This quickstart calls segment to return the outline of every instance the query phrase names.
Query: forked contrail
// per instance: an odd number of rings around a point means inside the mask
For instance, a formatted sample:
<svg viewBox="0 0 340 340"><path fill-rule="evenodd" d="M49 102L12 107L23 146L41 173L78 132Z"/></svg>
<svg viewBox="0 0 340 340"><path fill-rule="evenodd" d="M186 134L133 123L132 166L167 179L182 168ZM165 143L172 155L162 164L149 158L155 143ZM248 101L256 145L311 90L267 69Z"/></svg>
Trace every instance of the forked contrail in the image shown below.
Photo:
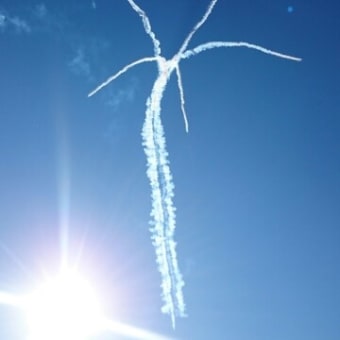
<svg viewBox="0 0 340 340"><path fill-rule="evenodd" d="M169 60L162 57L160 43L152 29L150 22L145 12L132 0L127 0L135 12L141 17L145 32L151 39L154 49L154 56L140 59L131 63L123 68L100 85L88 95L90 97L131 68L142 63L156 61L158 68L158 74L146 103L146 115L142 131L143 145L147 160L147 175L150 181L152 201L151 221L151 236L156 253L156 259L161 276L162 297L163 303L162 312L170 315L173 328L175 328L175 317L185 317L185 305L182 291L184 283L178 264L176 252L176 244L174 240L174 235L176 224L175 207L173 202L174 192L174 186L169 164L168 155L161 117L161 101L168 82L174 70L176 74L180 97L181 109L184 118L185 128L188 133L189 127L185 107L184 93L179 65L181 60L188 58L210 49L224 47L244 47L257 50L266 54L299 62L302 59L273 51L257 45L244 42L209 42L198 46L192 49L187 49L192 38L197 31L207 20L218 0L212 0L205 13L186 38L177 53Z"/></svg>

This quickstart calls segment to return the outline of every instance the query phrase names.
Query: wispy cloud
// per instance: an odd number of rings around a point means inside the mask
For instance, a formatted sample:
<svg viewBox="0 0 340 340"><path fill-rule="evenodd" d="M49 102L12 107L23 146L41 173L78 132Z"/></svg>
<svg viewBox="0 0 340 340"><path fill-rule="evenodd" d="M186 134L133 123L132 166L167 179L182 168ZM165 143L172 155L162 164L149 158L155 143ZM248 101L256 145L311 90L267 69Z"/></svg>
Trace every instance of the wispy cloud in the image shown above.
<svg viewBox="0 0 340 340"><path fill-rule="evenodd" d="M69 64L68 64L72 71L73 72L78 75L84 76L88 78L90 78L91 74L91 69L90 64L87 60L85 56L84 50L81 48L76 49L76 54Z"/></svg>
<svg viewBox="0 0 340 340"><path fill-rule="evenodd" d="M118 109L123 102L131 102L134 100L137 87L137 83L136 79L133 78L130 83L126 88L116 91L110 90L112 91L108 91L109 93L107 98L105 102L108 106L112 107L114 111L118 110Z"/></svg>
<svg viewBox="0 0 340 340"><path fill-rule="evenodd" d="M66 65L73 74L85 78L88 82L93 82L95 78L92 72L94 68L99 69L101 62L103 53L108 52L112 45L104 38L89 34L85 35L81 34L78 26L78 21L74 17L74 15L80 14L84 11L91 11L97 7L96 0L89 0L86 7L82 4L73 5L69 7L62 6L57 2L48 3L43 0L38 0L34 5L16 6L13 3L11 7L4 8L0 4L0 34L16 33L17 34L43 34L62 43L68 56L65 62ZM132 94L131 90L126 93L121 93L109 100L111 106L118 107L119 103L124 100L129 100Z"/></svg>
<svg viewBox="0 0 340 340"><path fill-rule="evenodd" d="M2 14L0 12L0 28L4 27L5 25L5 21L6 17Z"/></svg>
<svg viewBox="0 0 340 340"><path fill-rule="evenodd" d="M31 28L27 22L17 16L12 16L4 12L0 12L0 27L1 31L3 31L13 29L18 33L29 33L31 32Z"/></svg>
<svg viewBox="0 0 340 340"><path fill-rule="evenodd" d="M22 32L26 33L30 33L31 32L31 28L30 27L27 23L27 22L23 20L18 17L12 17L14 18L9 18L9 22L11 23L18 33L22 33Z"/></svg>
<svg viewBox="0 0 340 340"><path fill-rule="evenodd" d="M34 11L35 16L40 19L44 19L47 15L47 8L45 4L41 3L41 4L36 5L36 8L35 6L33 13Z"/></svg>

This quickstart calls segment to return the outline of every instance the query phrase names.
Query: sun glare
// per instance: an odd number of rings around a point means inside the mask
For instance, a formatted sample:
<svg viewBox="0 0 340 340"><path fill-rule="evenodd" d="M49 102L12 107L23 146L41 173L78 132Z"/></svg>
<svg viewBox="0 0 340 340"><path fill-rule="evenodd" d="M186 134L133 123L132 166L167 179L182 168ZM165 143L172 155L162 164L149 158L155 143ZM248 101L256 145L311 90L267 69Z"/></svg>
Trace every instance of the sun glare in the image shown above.
<svg viewBox="0 0 340 340"><path fill-rule="evenodd" d="M79 276L75 273L68 270L62 272L56 277L46 281L27 298L25 305L25 310L27 314L27 318L29 333L29 340L61 340L84 340L100 331L103 318L100 304L98 299L89 282Z"/></svg>

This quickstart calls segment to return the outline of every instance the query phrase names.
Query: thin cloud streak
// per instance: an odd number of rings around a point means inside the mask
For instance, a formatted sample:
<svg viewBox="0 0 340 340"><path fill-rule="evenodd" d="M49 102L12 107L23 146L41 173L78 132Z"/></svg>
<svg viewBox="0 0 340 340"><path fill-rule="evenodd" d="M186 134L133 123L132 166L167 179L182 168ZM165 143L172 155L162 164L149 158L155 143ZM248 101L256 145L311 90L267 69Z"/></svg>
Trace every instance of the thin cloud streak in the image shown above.
<svg viewBox="0 0 340 340"><path fill-rule="evenodd" d="M0 27L2 31L4 31L8 29L14 29L18 34L23 33L27 33L27 34L31 32L31 28L29 24L24 20L18 17L19 16L14 16L6 15L4 12L0 13Z"/></svg>
<svg viewBox="0 0 340 340"><path fill-rule="evenodd" d="M47 15L48 11L47 12L47 8L45 4L41 3L42 4L39 4L35 7L34 12L35 16L40 19L44 19Z"/></svg>
<svg viewBox="0 0 340 340"><path fill-rule="evenodd" d="M77 74L82 75L86 77L90 77L91 73L91 70L89 62L86 59L83 49L79 48L78 48L75 56L69 64L70 67L73 72Z"/></svg>

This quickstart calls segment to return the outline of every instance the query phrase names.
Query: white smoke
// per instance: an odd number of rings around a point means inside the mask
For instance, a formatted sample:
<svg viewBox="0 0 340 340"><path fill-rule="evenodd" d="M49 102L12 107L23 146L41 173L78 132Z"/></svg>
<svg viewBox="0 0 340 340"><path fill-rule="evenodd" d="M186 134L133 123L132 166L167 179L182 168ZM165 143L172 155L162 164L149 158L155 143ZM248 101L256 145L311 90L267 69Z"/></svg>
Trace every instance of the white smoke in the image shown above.
<svg viewBox="0 0 340 340"><path fill-rule="evenodd" d="M257 50L263 53L275 56L280 58L287 59L295 61L301 61L302 59L300 58L284 54L253 44L245 42L232 42L216 41L214 42L210 42L202 44L190 50L187 50L181 54L181 59L186 59L190 57L198 54L207 50L215 48L228 47L244 47Z"/></svg>
<svg viewBox="0 0 340 340"><path fill-rule="evenodd" d="M210 42L200 45L193 49L187 50L187 46L198 29L205 23L218 0L212 0L201 20L193 28L174 57L168 60L161 56L160 43L152 29L149 19L143 10L132 0L127 0L135 12L141 17L145 31L150 36L154 49L154 56L140 59L127 65L96 88L88 96L93 95L111 82L134 66L147 62L157 62L158 74L146 103L145 119L142 131L143 144L147 162L147 175L150 182L152 203L151 218L151 236L156 254L156 260L162 280L161 286L163 303L162 312L169 314L171 318L173 327L175 327L175 318L185 316L185 307L183 292L184 281L179 269L174 238L176 223L175 207L173 202L174 192L174 185L169 163L163 126L161 120L161 101L168 82L173 71L175 71L180 97L180 101L186 130L188 133L188 123L185 106L184 92L179 64L182 59L187 59L209 49L224 47L247 47L278 57L298 61L302 59L273 51L260 46L244 42Z"/></svg>

